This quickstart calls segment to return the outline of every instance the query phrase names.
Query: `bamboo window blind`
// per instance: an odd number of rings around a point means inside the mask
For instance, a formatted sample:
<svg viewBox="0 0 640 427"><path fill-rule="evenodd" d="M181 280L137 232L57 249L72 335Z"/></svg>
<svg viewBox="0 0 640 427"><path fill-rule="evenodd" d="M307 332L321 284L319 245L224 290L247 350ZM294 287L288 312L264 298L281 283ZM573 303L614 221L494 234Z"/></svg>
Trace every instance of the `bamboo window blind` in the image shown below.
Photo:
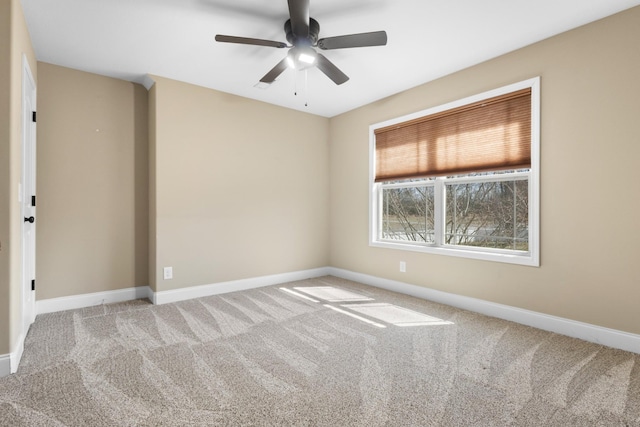
<svg viewBox="0 0 640 427"><path fill-rule="evenodd" d="M452 109L375 130L376 182L500 170L529 168L531 164L531 89L527 88Z"/></svg>

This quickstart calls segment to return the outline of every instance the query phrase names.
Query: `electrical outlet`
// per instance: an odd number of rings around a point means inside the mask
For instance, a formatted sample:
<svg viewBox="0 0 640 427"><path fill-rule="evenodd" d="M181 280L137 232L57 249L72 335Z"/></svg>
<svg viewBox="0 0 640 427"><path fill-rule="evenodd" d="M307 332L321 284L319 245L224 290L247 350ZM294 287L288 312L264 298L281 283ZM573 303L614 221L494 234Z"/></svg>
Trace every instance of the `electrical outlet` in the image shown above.
<svg viewBox="0 0 640 427"><path fill-rule="evenodd" d="M400 272L406 272L406 262L404 261L400 261L400 263L399 268Z"/></svg>
<svg viewBox="0 0 640 427"><path fill-rule="evenodd" d="M164 267L163 271L165 280L168 280L173 278L173 274L172 267Z"/></svg>

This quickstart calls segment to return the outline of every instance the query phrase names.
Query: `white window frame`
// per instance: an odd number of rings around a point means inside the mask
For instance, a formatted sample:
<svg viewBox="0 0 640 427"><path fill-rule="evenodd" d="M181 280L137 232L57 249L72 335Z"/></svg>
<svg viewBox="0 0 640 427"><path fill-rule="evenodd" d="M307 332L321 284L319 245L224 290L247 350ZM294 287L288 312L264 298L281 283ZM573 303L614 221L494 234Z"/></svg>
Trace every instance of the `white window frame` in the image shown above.
<svg viewBox="0 0 640 427"><path fill-rule="evenodd" d="M369 129L369 156L370 160L369 179L369 246L483 260L538 267L540 263L540 111L540 76L485 92L418 112L371 125ZM521 180L525 175L528 180L528 200L529 204L528 221L528 251L515 251L452 245L445 245L441 239L444 234L444 185L453 182L475 182L487 180L504 180L505 175L486 176L480 179L465 176L435 180L434 199L435 197L434 223L436 243L411 243L403 241L380 240L378 237L382 212L382 189L384 184L375 182L376 160L375 145L375 130L466 105L531 87L531 167L529 172L516 172L508 176Z"/></svg>

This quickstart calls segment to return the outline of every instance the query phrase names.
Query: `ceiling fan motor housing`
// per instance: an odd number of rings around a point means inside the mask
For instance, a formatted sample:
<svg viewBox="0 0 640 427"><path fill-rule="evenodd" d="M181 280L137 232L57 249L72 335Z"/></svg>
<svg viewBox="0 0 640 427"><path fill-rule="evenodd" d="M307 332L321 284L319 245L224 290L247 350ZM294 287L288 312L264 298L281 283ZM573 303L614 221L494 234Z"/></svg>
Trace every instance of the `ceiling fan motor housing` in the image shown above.
<svg viewBox="0 0 640 427"><path fill-rule="evenodd" d="M290 18L285 22L284 27L285 32L287 41L292 45L301 47L306 46L315 46L317 42L320 29L319 23L313 18L309 18L309 34L307 38L297 36L293 33Z"/></svg>

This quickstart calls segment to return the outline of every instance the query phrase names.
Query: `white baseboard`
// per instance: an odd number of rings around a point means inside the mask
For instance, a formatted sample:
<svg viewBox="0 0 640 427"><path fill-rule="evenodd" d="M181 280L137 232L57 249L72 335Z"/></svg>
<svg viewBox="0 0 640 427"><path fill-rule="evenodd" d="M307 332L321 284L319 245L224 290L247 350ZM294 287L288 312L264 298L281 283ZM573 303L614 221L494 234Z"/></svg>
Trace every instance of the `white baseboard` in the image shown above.
<svg viewBox="0 0 640 427"><path fill-rule="evenodd" d="M559 317L469 297L461 296L427 288L332 267L328 267L328 274L380 288L409 295L486 315L511 321L540 329L631 352L640 353L640 335L625 332Z"/></svg>
<svg viewBox="0 0 640 427"><path fill-rule="evenodd" d="M127 301L136 299L147 298L154 304L163 304L201 297L238 291L273 285L293 281L323 276L329 274L328 267L257 277L190 287L173 290L154 292L148 286L128 288L119 290L109 291L69 296L36 301L36 314L41 314L81 308L104 304Z"/></svg>
<svg viewBox="0 0 640 427"><path fill-rule="evenodd" d="M12 360L11 354L2 354L4 355L0 355L0 378L10 375L12 373L11 358Z"/></svg>
<svg viewBox="0 0 640 427"><path fill-rule="evenodd" d="M16 372L24 350L24 336L22 333L18 340L18 344L17 349L13 352L9 354L0 355L0 378L7 376Z"/></svg>
<svg viewBox="0 0 640 427"><path fill-rule="evenodd" d="M252 278L223 282L165 291L156 292L152 292L150 299L154 304L165 304L190 299L232 292L274 285L289 282L328 275L330 271L328 267L319 268Z"/></svg>
<svg viewBox="0 0 640 427"><path fill-rule="evenodd" d="M10 367L11 373L17 372L18 368L24 349L24 345L25 335L21 334L18 340L18 345L16 350L10 354Z"/></svg>
<svg viewBox="0 0 640 427"><path fill-rule="evenodd" d="M36 301L36 310L37 314L41 314L68 310L81 308L104 304L127 301L136 299L149 298L152 292L148 286L142 286L110 291L99 292L40 300Z"/></svg>

